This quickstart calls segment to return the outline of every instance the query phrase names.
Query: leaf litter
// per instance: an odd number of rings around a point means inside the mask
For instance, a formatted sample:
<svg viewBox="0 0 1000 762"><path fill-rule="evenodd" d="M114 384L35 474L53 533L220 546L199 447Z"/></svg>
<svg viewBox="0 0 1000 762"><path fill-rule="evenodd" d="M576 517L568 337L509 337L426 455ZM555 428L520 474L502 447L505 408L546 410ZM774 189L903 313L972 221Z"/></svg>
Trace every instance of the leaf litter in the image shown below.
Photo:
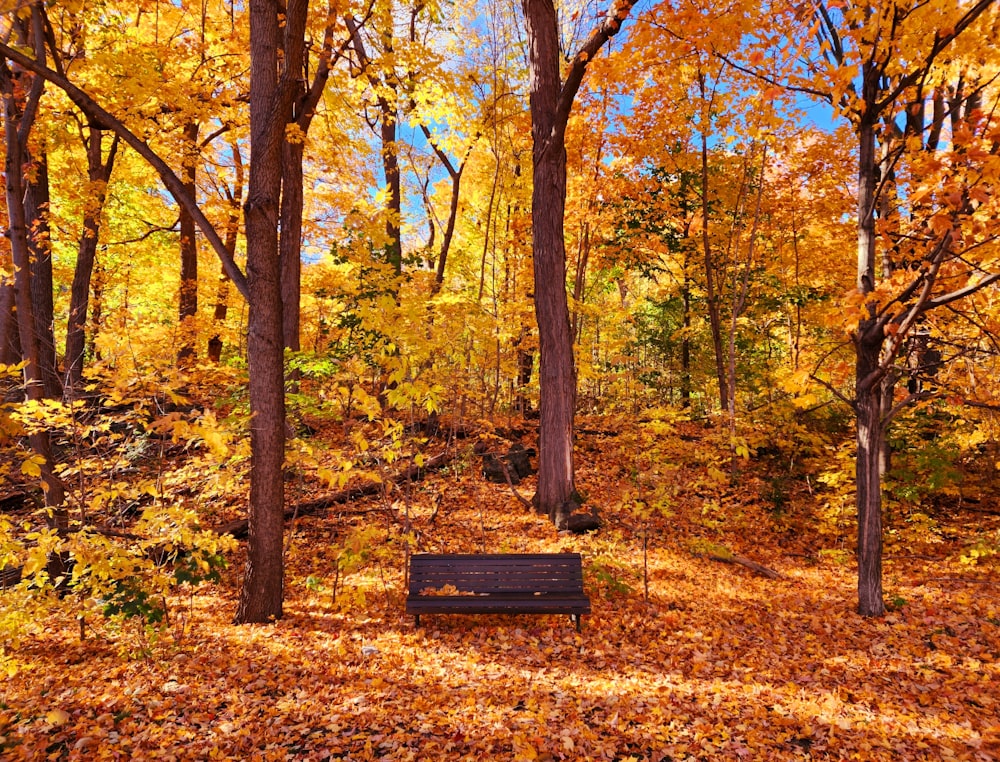
<svg viewBox="0 0 1000 762"><path fill-rule="evenodd" d="M854 614L854 567L842 555L819 553L830 540L799 525L792 534L756 503L751 489L720 490L721 521L706 515L704 497L682 494L668 510L644 514L640 524L622 508L629 486L614 452L592 446L580 483L603 508L605 527L591 536L558 535L545 518L524 511L505 485L483 484L471 470L428 478L409 495L419 549L449 552L582 552L593 611L578 634L567 616L428 615L418 630L403 612L406 542L389 514L332 512L297 520L288 555L285 618L266 626L232 626L241 560L235 558L221 583L204 586L188 599L171 600L172 622L157 633L135 635L94 621L81 641L79 623L54 617L37 623L35 636L14 652L0 698L0 750L9 760L327 760L509 759L514 760L788 760L807 759L992 760L1000 757L1000 613L995 569L987 564L971 569L957 561L962 538L935 546L933 555L887 554L886 575L894 607L884 619L869 620ZM707 558L691 549L705 540L733 549L782 572L778 581ZM365 560L354 564L331 590L340 550L352 533L365 532Z"/></svg>

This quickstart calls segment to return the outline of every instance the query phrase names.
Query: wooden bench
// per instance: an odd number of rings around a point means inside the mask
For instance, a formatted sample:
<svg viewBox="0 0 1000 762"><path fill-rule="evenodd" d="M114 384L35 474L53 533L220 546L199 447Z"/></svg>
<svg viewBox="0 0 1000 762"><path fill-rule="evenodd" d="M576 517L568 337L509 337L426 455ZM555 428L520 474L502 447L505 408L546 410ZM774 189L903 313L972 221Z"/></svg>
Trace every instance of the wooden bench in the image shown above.
<svg viewBox="0 0 1000 762"><path fill-rule="evenodd" d="M583 590L582 559L580 553L555 553L551 554L415 554L410 559L408 595L406 601L406 613L415 616L415 626L420 627L420 615L444 613L475 614L497 613L568 614L580 630L581 615L591 613L590 600Z"/></svg>

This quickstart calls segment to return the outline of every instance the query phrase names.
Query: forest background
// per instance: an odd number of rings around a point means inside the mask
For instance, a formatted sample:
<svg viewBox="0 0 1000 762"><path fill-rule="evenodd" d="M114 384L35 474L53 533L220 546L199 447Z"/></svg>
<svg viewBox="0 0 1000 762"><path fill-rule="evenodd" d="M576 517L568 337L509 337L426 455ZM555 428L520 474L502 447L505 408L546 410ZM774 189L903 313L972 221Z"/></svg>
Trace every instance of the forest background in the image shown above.
<svg viewBox="0 0 1000 762"><path fill-rule="evenodd" d="M404 757L432 747L457 756L656 758L838 755L990 758L997 751L996 474L997 243L1000 140L996 2L614 3L491 5L468 3L203 3L8 3L2 17L6 230L0 303L4 512L0 519L4 749L28 758L214 751L225 757ZM423 640L399 614L409 552L533 550L583 550L595 616L581 637L553 623L449 622ZM516 445L537 456L538 478L514 468ZM271 622L269 632L233 628L236 623ZM257 663L264 642L276 661Z"/></svg>

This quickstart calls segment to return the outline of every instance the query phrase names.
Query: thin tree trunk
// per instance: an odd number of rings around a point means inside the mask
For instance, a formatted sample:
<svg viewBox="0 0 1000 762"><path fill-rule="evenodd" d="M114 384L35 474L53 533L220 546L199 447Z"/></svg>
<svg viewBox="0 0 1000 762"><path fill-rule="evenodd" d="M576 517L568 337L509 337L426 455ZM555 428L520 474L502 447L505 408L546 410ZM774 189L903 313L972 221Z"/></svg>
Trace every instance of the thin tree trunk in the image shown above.
<svg viewBox="0 0 1000 762"><path fill-rule="evenodd" d="M484 227L484 237L480 267L480 273L478 293L478 300L481 304L483 298L485 285L486 260L491 240L491 225L495 224L493 221L495 203L499 181L500 171L499 157L497 158L495 164L494 172L490 196L488 203L487 215ZM494 237L494 247L495 245L495 235Z"/></svg>
<svg viewBox="0 0 1000 762"><path fill-rule="evenodd" d="M62 389L55 351L54 324L53 276L50 239L49 210L50 203L47 155L43 149L39 150L37 157L30 157L26 143L22 148L24 164L31 169L25 172L24 213L29 225L27 236L29 251L31 297L34 310L34 331L36 336L40 378L46 398L55 399L61 397Z"/></svg>
<svg viewBox="0 0 1000 762"><path fill-rule="evenodd" d="M231 193L227 190L229 209L225 230L224 246L229 253L230 258L234 257L239 233L241 208L243 201L244 171L242 157L238 144L234 138L230 143L234 166L234 186ZM216 292L216 299L213 317L214 333L208 344L208 356L211 361L217 363L221 361L223 346L221 335L228 314L230 283L231 282L224 265L220 271Z"/></svg>
<svg viewBox="0 0 1000 762"><path fill-rule="evenodd" d="M103 159L102 142L103 133L99 128L91 126L86 144L88 163L88 177L90 184L90 202L86 205L71 289L64 362L66 385L71 388L77 388L82 381L85 349L85 332L91 284L99 239L102 213L106 197L106 189L115 161L120 138L115 136L110 147L107 159Z"/></svg>
<svg viewBox="0 0 1000 762"><path fill-rule="evenodd" d="M104 295L107 278L106 267L100 259L95 259L91 288L90 329L87 339L87 351L97 361L101 361L101 354L97 340L103 324L103 317Z"/></svg>
<svg viewBox="0 0 1000 762"><path fill-rule="evenodd" d="M739 319L745 310L754 258L755 240L759 226L764 188L764 179L767 162L767 147L763 146L755 210L748 241L746 260L739 277L739 292L734 291L734 296L728 341L728 380L727 384L732 476L736 476L736 435L737 431L736 402L736 381L737 359L736 339ZM739 253L739 239L735 223L731 238L734 252ZM749 174L752 170L754 147L752 144L749 150L750 154L745 170ZM738 208L734 214L741 213Z"/></svg>
<svg viewBox="0 0 1000 762"><path fill-rule="evenodd" d="M684 257L684 275L682 289L682 307L683 311L682 320L683 330L681 344L681 403L683 408L690 408L691 402L692 381L691 376L691 343L690 339L691 319L691 284L690 280L687 248L685 248Z"/></svg>
<svg viewBox="0 0 1000 762"><path fill-rule="evenodd" d="M12 274L4 277L0 283L0 363L7 365L16 364L20 359L20 347L17 335L17 327L15 305L15 295L13 281L13 262L8 256L2 263L3 270ZM8 227L5 219L5 229Z"/></svg>
<svg viewBox="0 0 1000 762"><path fill-rule="evenodd" d="M726 382L725 361L723 349L719 300L714 274L715 265L709 232L709 180L707 135L708 125L702 125L701 138L701 201L702 223L702 244L705 267L707 305L712 339L720 405L720 410L726 410L729 397L729 390ZM702 99L706 96L704 78L701 74L699 81L702 91Z"/></svg>
<svg viewBox="0 0 1000 762"><path fill-rule="evenodd" d="M300 350L301 244L302 240L303 190L303 169L304 143L286 141L282 148L282 181L280 247L283 338L284 347L295 352Z"/></svg>
<svg viewBox="0 0 1000 762"><path fill-rule="evenodd" d="M385 252L385 259L392 267L397 276L402 273L401 211L401 177L398 158L397 133L397 122L398 116L394 100L391 104L388 98L380 98L382 113L380 130L383 170L388 192L386 225L385 225L387 240Z"/></svg>
<svg viewBox="0 0 1000 762"><path fill-rule="evenodd" d="M882 586L882 563L881 466L883 431L882 370L880 366L880 356L884 340L884 333L874 320L877 305L866 305L870 316L859 321L855 340L856 362L856 406L857 426L856 503L858 530L857 550L858 562L858 611L863 616L881 616L885 611ZM876 240L875 224L876 186L876 166L875 109L870 107L859 123L858 218L857 282L859 291L866 296L875 289ZM863 69L862 96L864 102L874 105L878 94L878 73L870 63Z"/></svg>
<svg viewBox="0 0 1000 762"><path fill-rule="evenodd" d="M471 152L471 144L465 156L457 168L436 142L427 126L421 122L422 132L442 165L448 173L452 185L449 206L449 214L445 225L441 247L438 256L434 283L432 293L436 294L443 284L447 260L454 234L459 208L461 181L468 157ZM433 240L434 225L431 223L431 240Z"/></svg>
<svg viewBox="0 0 1000 762"><path fill-rule="evenodd" d="M580 306L582 305L585 291L586 275L590 250L590 225L588 220L583 223L583 230L577 260L573 294L572 333L574 344L579 342L582 328L582 316L580 312Z"/></svg>
<svg viewBox="0 0 1000 762"><path fill-rule="evenodd" d="M8 232L14 269L14 295L22 361L26 363L23 372L27 400L40 401L46 395L39 361L39 352L32 298L30 252L24 201L26 190L24 182L27 139L41 92L41 80L35 79L23 109L15 91L14 78L5 61L0 66L0 89L3 97L6 152L5 165L5 189L8 218ZM64 505L65 493L63 484L55 474L53 456L48 433L45 429L28 434L30 447L40 459L40 474L46 505L52 509L48 524L61 530L68 528L68 514ZM38 20L38 9L33 9L33 19Z"/></svg>
<svg viewBox="0 0 1000 762"><path fill-rule="evenodd" d="M884 431L882 425L882 384L870 382L871 374L877 371L882 337L869 338L862 336L857 343L856 381L858 385L856 404L857 424L856 491L858 525L857 551L858 567L858 612L863 616L879 616L885 613L882 584L881 456Z"/></svg>
<svg viewBox="0 0 1000 762"><path fill-rule="evenodd" d="M189 210L181 204L179 210L180 244L180 281L178 307L178 316L181 341L177 359L180 366L194 360L197 328L198 292L198 256L195 220ZM197 168L199 124L191 121L183 126L184 155L180 174L185 191L193 199L197 199Z"/></svg>

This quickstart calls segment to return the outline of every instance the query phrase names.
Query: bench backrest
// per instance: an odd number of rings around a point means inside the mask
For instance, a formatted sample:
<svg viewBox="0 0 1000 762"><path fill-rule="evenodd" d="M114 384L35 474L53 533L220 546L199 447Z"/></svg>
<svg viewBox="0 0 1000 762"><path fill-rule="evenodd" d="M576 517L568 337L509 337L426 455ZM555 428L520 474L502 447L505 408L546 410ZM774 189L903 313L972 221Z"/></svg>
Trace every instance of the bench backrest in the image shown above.
<svg viewBox="0 0 1000 762"><path fill-rule="evenodd" d="M550 554L414 554L410 560L409 595L420 595L423 590L430 588L438 590L447 585L453 585L459 592L476 593L519 593L527 595L538 593L582 593L582 556L578 553L554 553Z"/></svg>

